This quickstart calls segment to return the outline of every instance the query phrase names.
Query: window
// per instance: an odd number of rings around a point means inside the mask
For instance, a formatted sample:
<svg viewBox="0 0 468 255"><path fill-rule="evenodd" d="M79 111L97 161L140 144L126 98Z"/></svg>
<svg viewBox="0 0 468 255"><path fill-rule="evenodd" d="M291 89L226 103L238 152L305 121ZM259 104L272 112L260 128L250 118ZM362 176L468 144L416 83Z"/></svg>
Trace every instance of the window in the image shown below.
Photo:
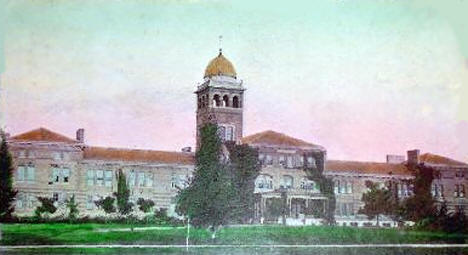
<svg viewBox="0 0 468 255"><path fill-rule="evenodd" d="M172 175L171 178L171 188L176 188L177 184L178 181L176 176L174 175Z"/></svg>
<svg viewBox="0 0 468 255"><path fill-rule="evenodd" d="M27 167L23 166L18 166L17 172L17 176L16 180L19 181L24 181L25 179L25 168Z"/></svg>
<svg viewBox="0 0 468 255"><path fill-rule="evenodd" d="M53 158L56 162L57 161L61 160L61 153L59 152L53 152Z"/></svg>
<svg viewBox="0 0 468 255"><path fill-rule="evenodd" d="M302 182L301 183L301 188L305 190L314 191L318 190L318 187L317 187L315 182L311 180L306 179L308 178L303 178Z"/></svg>
<svg viewBox="0 0 468 255"><path fill-rule="evenodd" d="M64 168L63 170L62 168L63 181L64 183L68 183L69 182L70 174L70 170L68 168Z"/></svg>
<svg viewBox="0 0 468 255"><path fill-rule="evenodd" d="M298 156L296 156L295 159L295 166L298 167L302 167L303 165L303 160L304 162L303 158L304 159L302 155Z"/></svg>
<svg viewBox="0 0 468 255"><path fill-rule="evenodd" d="M143 172L138 172L138 180L137 184L139 187L143 187L144 185L145 177L145 173Z"/></svg>
<svg viewBox="0 0 468 255"><path fill-rule="evenodd" d="M308 157L307 158L307 163L309 167L316 167L316 162L314 157L310 156Z"/></svg>
<svg viewBox="0 0 468 255"><path fill-rule="evenodd" d="M52 182L58 183L60 180L60 169L56 167L54 167L52 173Z"/></svg>
<svg viewBox="0 0 468 255"><path fill-rule="evenodd" d="M344 181L343 181L339 184L341 184L340 187L340 192L338 193L346 193L346 183L348 182Z"/></svg>
<svg viewBox="0 0 468 255"><path fill-rule="evenodd" d="M234 141L234 136L235 130L234 126L228 125L219 125L218 130L218 135L222 141Z"/></svg>
<svg viewBox="0 0 468 255"><path fill-rule="evenodd" d="M234 127L232 126L227 126L226 131L226 140L229 141L234 141Z"/></svg>
<svg viewBox="0 0 468 255"><path fill-rule="evenodd" d="M144 176L146 177L145 184L146 187L152 187L153 185L153 173L148 173Z"/></svg>
<svg viewBox="0 0 468 255"><path fill-rule="evenodd" d="M287 167L289 168L293 168L293 158L292 156L288 156L286 157L287 161Z"/></svg>
<svg viewBox="0 0 468 255"><path fill-rule="evenodd" d="M284 175L282 179L282 185L280 185L284 188L289 189L293 187L293 177L288 175Z"/></svg>
<svg viewBox="0 0 468 255"><path fill-rule="evenodd" d="M284 155L280 155L279 158L279 164L283 166L284 168L286 165L286 163Z"/></svg>
<svg viewBox="0 0 468 255"><path fill-rule="evenodd" d="M31 194L27 194L27 200L26 198L27 207L29 208L33 208L35 204L35 196L34 196Z"/></svg>
<svg viewBox="0 0 468 255"><path fill-rule="evenodd" d="M352 181L348 181L347 183L346 181L346 193L350 194L350 193L354 192L352 191L353 189Z"/></svg>
<svg viewBox="0 0 468 255"><path fill-rule="evenodd" d="M129 187L131 187L135 186L135 173L132 169L132 171L130 171L128 179L128 183Z"/></svg>
<svg viewBox="0 0 468 255"><path fill-rule="evenodd" d="M112 187L113 175L113 171L111 170L106 170L105 173L105 187Z"/></svg>
<svg viewBox="0 0 468 255"><path fill-rule="evenodd" d="M53 194L53 200L55 201L59 201L59 193L55 192Z"/></svg>
<svg viewBox="0 0 468 255"><path fill-rule="evenodd" d="M229 97L226 95L223 96L222 106L225 107L229 107Z"/></svg>
<svg viewBox="0 0 468 255"><path fill-rule="evenodd" d="M267 154L266 157L266 164L268 165L272 165L273 164L273 160L272 156Z"/></svg>
<svg viewBox="0 0 468 255"><path fill-rule="evenodd" d="M240 108L240 105L238 96L234 96L233 99L233 107L236 108Z"/></svg>
<svg viewBox="0 0 468 255"><path fill-rule="evenodd" d="M213 106L218 107L222 106L221 105L220 96L218 95L214 95L213 100Z"/></svg>
<svg viewBox="0 0 468 255"><path fill-rule="evenodd" d="M93 186L94 184L94 171L92 170L87 170L86 181L88 186Z"/></svg>
<svg viewBox="0 0 468 255"><path fill-rule="evenodd" d="M218 135L222 141L225 141L226 135L226 127L224 126L219 126L218 129Z"/></svg>
<svg viewBox="0 0 468 255"><path fill-rule="evenodd" d="M17 195L16 204L16 208L21 209L23 208L24 204L24 194L20 193Z"/></svg>
<svg viewBox="0 0 468 255"><path fill-rule="evenodd" d="M260 189L273 189L273 180L271 176L267 175L259 175L257 178L256 183L256 187Z"/></svg>
<svg viewBox="0 0 468 255"><path fill-rule="evenodd" d="M96 170L96 185L99 186L103 186L104 184L104 171L102 170Z"/></svg>
<svg viewBox="0 0 468 255"><path fill-rule="evenodd" d="M86 209L91 210L93 209L95 205L93 200L93 196L91 195L87 195L86 208Z"/></svg>
<svg viewBox="0 0 468 255"><path fill-rule="evenodd" d="M265 155L260 153L258 157L259 161L261 164L262 165L266 164L265 163Z"/></svg>
<svg viewBox="0 0 468 255"><path fill-rule="evenodd" d="M340 189L339 190L340 182L341 181L337 180L334 182L334 193L337 194L339 193Z"/></svg>
<svg viewBox="0 0 468 255"><path fill-rule="evenodd" d="M35 167L34 165L30 165L25 169L27 169L26 180L30 182L36 181L35 180Z"/></svg>

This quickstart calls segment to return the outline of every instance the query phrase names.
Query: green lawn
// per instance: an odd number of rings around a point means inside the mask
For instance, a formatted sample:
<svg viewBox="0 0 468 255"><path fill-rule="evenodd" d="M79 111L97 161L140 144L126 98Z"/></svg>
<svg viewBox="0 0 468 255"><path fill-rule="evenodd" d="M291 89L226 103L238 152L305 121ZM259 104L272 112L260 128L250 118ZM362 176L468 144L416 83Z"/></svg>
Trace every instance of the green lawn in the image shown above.
<svg viewBox="0 0 468 255"><path fill-rule="evenodd" d="M262 226L254 227L241 227L223 228L217 235L216 244L338 244L401 243L468 243L468 235L455 235L433 232L404 231L395 229L371 229L344 227L311 226L303 227ZM97 229L128 228L128 225L120 224L73 224L52 223L48 224L2 224L3 239L0 244L7 245L34 244L185 244L186 228L173 228L128 232L98 232ZM212 244L209 232L204 229L191 228L190 244Z"/></svg>

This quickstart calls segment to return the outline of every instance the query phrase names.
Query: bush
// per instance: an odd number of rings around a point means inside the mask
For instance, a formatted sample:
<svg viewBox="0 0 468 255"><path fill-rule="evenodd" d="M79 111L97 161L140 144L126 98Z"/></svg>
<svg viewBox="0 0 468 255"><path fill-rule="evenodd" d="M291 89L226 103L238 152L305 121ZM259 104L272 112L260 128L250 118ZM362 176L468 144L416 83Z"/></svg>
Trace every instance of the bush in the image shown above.
<svg viewBox="0 0 468 255"><path fill-rule="evenodd" d="M115 199L109 196L107 196L107 197L99 199L100 200L95 201L95 203L98 208L102 208L107 214L114 213L116 210L114 203Z"/></svg>
<svg viewBox="0 0 468 255"><path fill-rule="evenodd" d="M42 218L43 214L51 214L55 213L57 209L55 205L54 204L55 200L53 198L41 197L36 198L40 201L41 205L36 208L35 213L35 217L39 219Z"/></svg>
<svg viewBox="0 0 468 255"><path fill-rule="evenodd" d="M137 202L137 203L139 206L139 208L142 212L147 213L153 208L155 204L153 200L147 199L139 198Z"/></svg>

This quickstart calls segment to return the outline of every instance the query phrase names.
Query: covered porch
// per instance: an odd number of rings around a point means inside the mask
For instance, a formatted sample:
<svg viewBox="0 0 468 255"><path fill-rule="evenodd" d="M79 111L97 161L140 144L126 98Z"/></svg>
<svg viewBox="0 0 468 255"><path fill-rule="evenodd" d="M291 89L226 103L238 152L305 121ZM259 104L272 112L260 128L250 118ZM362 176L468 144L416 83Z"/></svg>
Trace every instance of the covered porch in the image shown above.
<svg viewBox="0 0 468 255"><path fill-rule="evenodd" d="M327 214L328 202L328 198L319 193L313 193L302 190L287 189L282 191L280 190L256 194L255 209L255 221L262 224L271 223L282 223L284 218L286 225L315 225L320 224Z"/></svg>

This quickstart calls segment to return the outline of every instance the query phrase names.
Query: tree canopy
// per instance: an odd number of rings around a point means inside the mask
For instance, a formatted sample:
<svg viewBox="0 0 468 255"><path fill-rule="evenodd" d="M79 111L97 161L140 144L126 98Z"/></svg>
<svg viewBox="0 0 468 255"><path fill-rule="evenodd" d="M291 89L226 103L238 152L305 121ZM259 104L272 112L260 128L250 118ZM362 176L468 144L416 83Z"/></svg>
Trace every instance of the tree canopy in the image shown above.
<svg viewBox="0 0 468 255"><path fill-rule="evenodd" d="M235 207L230 203L235 199L236 193L230 175L228 167L223 160L224 156L221 149L222 143L217 134L217 125L209 123L200 128L200 147L196 154L196 164L193 178L188 187L179 191L177 198L176 212L189 217L194 226L211 227L214 231L220 226L229 222L233 215L233 210Z"/></svg>
<svg viewBox="0 0 468 255"><path fill-rule="evenodd" d="M12 156L9 150L8 144L6 140L6 136L2 129L0 132L0 137L1 141L0 148L0 202L0 221L5 221L11 219L12 214L14 211L14 203L17 192L13 187L13 173L14 169Z"/></svg>
<svg viewBox="0 0 468 255"><path fill-rule="evenodd" d="M377 225L379 225L379 215L386 215L390 216L396 212L397 205L393 195L392 191L384 187L379 187L379 185L370 181L366 181L366 186L369 190L361 196L364 203L364 207L359 210L359 212L366 215L371 219L377 218Z"/></svg>

